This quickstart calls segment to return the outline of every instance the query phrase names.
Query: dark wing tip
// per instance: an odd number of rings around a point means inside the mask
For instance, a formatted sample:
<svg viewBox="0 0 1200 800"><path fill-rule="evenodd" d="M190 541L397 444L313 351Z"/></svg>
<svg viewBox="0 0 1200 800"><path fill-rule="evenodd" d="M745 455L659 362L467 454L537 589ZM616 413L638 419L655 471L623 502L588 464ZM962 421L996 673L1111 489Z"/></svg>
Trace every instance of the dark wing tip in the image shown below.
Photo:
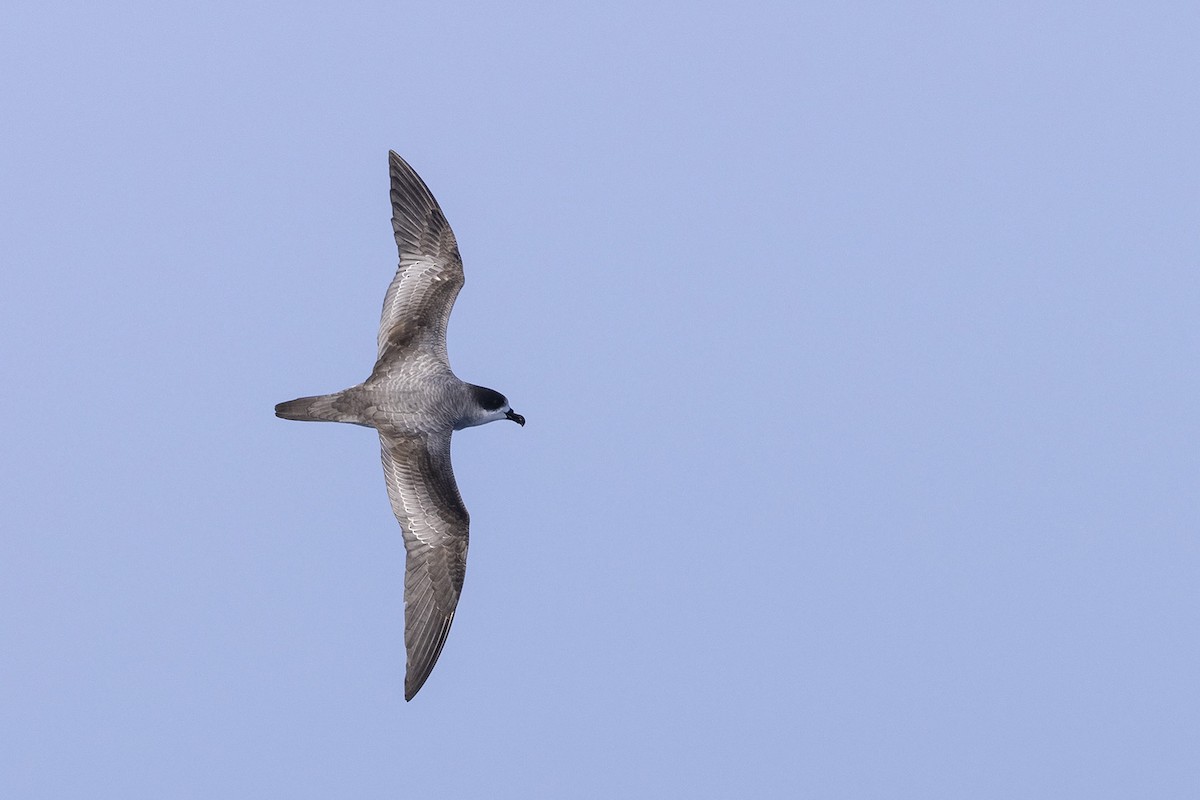
<svg viewBox="0 0 1200 800"><path fill-rule="evenodd" d="M404 194L413 194L417 196L425 196L431 201L433 206L437 207L430 190L414 169L400 156L394 151L389 151L389 171L393 185L393 190L399 190Z"/></svg>
<svg viewBox="0 0 1200 800"><path fill-rule="evenodd" d="M410 701L418 693L430 675L443 649L454 615L454 611L443 617L438 626L432 630L423 630L420 639L410 648L405 680L405 700Z"/></svg>
<svg viewBox="0 0 1200 800"><path fill-rule="evenodd" d="M393 151L389 151L390 196L392 207L392 221L397 243L402 257L406 254L428 256L434 258L461 262L456 242L449 225L437 201L427 185L412 167Z"/></svg>

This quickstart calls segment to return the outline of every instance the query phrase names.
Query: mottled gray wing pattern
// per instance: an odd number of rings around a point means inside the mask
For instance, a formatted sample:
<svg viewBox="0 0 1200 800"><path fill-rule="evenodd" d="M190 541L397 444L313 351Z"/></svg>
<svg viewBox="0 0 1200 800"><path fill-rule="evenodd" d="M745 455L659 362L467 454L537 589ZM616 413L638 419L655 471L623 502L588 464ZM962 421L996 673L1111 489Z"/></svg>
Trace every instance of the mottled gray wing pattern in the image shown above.
<svg viewBox="0 0 1200 800"><path fill-rule="evenodd" d="M378 356L380 364L415 346L437 358L448 366L445 337L448 319L454 302L464 282L461 259L455 237L435 198L417 173L395 152L389 152L389 159L394 232L399 252L399 266L385 297L378 339Z"/></svg>
<svg viewBox="0 0 1200 800"><path fill-rule="evenodd" d="M463 585L468 545L469 516L458 492L450 463L450 433L428 436L381 431L382 461L391 505L402 529L407 553L405 583L405 641L407 656L405 687L406 701L414 696L431 673L447 637Z"/></svg>

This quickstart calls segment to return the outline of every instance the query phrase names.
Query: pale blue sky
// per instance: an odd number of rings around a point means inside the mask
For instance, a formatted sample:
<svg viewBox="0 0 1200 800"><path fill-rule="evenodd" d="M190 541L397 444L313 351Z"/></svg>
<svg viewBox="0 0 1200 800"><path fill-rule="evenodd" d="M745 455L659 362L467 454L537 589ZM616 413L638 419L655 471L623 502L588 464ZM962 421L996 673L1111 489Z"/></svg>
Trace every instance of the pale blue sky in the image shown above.
<svg viewBox="0 0 1200 800"><path fill-rule="evenodd" d="M5 441L0 480L0 796L18 798L810 797L815 798L1171 798L1200 796L1200 531L1197 356L1200 352L1200 11L1194 3L729 3L479 4L15 3L0 24L1 411ZM280 422L274 402L354 384L370 371L379 309L396 260L388 219L386 150L399 151L431 185L458 235L468 274L449 332L457 374L506 393L529 425L489 425L455 437L455 469L474 524L467 583L453 631L434 674L413 703L403 703L402 543L383 488L376 436L358 427Z"/></svg>

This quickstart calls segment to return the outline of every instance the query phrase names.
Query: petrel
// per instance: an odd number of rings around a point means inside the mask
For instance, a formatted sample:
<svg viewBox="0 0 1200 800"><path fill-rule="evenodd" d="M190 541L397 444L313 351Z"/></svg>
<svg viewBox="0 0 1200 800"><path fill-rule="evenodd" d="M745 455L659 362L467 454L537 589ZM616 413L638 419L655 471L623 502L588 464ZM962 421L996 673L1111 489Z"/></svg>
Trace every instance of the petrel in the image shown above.
<svg viewBox="0 0 1200 800"><path fill-rule="evenodd" d="M401 527L407 555L404 593L406 665L405 698L411 700L427 680L445 643L461 593L467 555L469 518L452 473L450 444L453 431L506 418L524 427L525 418L514 412L504 394L459 380L450 368L445 336L452 306L464 282L462 263L454 234L433 195L417 173L395 152L389 152L392 222L399 253L399 266L385 296L378 338L378 357L370 376L361 384L333 394L301 398L276 405L275 415L288 420L345 422L375 428L380 435L383 471L392 508Z"/></svg>

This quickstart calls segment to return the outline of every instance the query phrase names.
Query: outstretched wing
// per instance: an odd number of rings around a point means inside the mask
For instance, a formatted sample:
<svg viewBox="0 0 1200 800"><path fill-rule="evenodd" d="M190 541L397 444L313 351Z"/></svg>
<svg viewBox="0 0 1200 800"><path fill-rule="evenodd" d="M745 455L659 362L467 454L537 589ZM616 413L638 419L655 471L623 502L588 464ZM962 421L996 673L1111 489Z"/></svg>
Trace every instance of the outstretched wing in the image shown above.
<svg viewBox="0 0 1200 800"><path fill-rule="evenodd" d="M391 506L402 529L407 553L405 583L405 641L407 656L405 687L406 700L411 700L430 674L446 640L460 595L464 577L468 544L469 517L456 486L450 462L450 434L427 436L381 431L382 461Z"/></svg>
<svg viewBox="0 0 1200 800"><path fill-rule="evenodd" d="M385 297L378 339L378 363L401 357L407 351L415 348L439 359L448 366L446 350L446 328L453 304L464 282L461 258L453 232L432 193L413 169L394 152L389 152L393 228L399 252L399 266Z"/></svg>

